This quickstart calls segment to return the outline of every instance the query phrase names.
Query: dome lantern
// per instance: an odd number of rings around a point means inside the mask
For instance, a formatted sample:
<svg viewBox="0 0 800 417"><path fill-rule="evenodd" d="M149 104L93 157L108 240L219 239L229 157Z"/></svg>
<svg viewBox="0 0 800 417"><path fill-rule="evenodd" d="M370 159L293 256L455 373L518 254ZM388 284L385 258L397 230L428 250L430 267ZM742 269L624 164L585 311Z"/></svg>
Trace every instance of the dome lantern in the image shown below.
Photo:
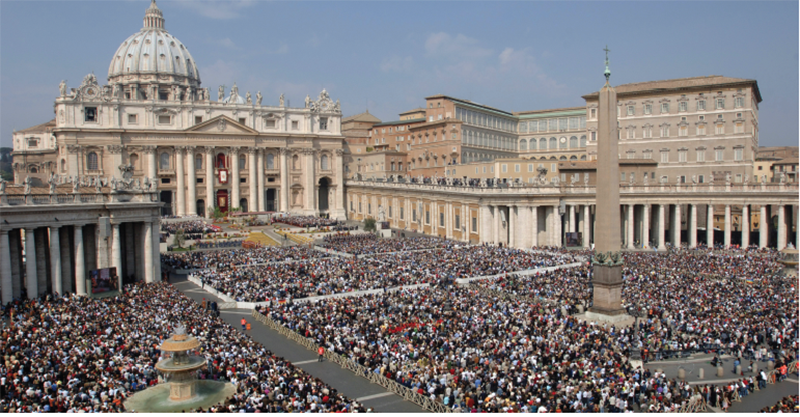
<svg viewBox="0 0 800 417"><path fill-rule="evenodd" d="M164 20L162 11L157 7L155 0L151 0L151 5L146 11L144 19L144 25L143 29L164 29Z"/></svg>

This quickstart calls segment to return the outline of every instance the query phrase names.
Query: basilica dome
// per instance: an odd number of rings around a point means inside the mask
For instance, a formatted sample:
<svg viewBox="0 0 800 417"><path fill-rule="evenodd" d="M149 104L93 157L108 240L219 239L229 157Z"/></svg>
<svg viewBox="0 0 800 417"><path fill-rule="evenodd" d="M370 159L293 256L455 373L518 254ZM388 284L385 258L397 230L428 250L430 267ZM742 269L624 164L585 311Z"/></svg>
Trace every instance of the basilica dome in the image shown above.
<svg viewBox="0 0 800 417"><path fill-rule="evenodd" d="M150 6L146 11L144 22L144 27L138 32L130 36L121 44L111 61L108 74L110 84L156 83L163 84L175 84L184 86L199 87L201 83L199 72L194 60L186 47L176 38L167 32L164 28L164 20L162 12L153 0Z"/></svg>

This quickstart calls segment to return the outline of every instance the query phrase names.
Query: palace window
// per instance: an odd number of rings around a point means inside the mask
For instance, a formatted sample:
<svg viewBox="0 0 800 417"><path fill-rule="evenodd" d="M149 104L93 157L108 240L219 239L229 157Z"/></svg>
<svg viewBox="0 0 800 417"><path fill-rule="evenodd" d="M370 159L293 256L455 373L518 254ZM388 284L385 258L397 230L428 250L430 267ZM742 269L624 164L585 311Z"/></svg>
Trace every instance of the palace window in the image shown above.
<svg viewBox="0 0 800 417"><path fill-rule="evenodd" d="M95 171L99 169L98 166L98 156L96 152L89 152L87 155L87 169L91 171Z"/></svg>
<svg viewBox="0 0 800 417"><path fill-rule="evenodd" d="M160 169L163 170L169 170L170 166L170 156L167 152L163 152L160 156Z"/></svg>
<svg viewBox="0 0 800 417"><path fill-rule="evenodd" d="M668 163L669 161L669 151L661 151L661 158L660 158L662 163Z"/></svg>
<svg viewBox="0 0 800 417"><path fill-rule="evenodd" d="M96 122L97 120L97 108L95 107L85 107L85 121L88 122Z"/></svg>
<svg viewBox="0 0 800 417"><path fill-rule="evenodd" d="M634 116L635 114L635 106L633 105L628 105L627 108L627 115L630 116Z"/></svg>
<svg viewBox="0 0 800 417"><path fill-rule="evenodd" d="M246 156L244 155L240 155L238 156L239 164L239 169L241 170L246 169Z"/></svg>
<svg viewBox="0 0 800 417"><path fill-rule="evenodd" d="M687 162L687 155L688 151L684 150L679 150L678 152L678 156L679 162Z"/></svg>
<svg viewBox="0 0 800 417"><path fill-rule="evenodd" d="M698 125L697 128L697 134L698 136L702 136L706 135L706 126L704 125Z"/></svg>
<svg viewBox="0 0 800 417"><path fill-rule="evenodd" d="M161 124L171 124L171 116L169 115L159 115L158 118L158 123Z"/></svg>
<svg viewBox="0 0 800 417"><path fill-rule="evenodd" d="M734 155L735 161L743 161L743 153L744 149L742 148L735 148L734 151Z"/></svg>
<svg viewBox="0 0 800 417"><path fill-rule="evenodd" d="M330 169L329 164L329 157L326 155L322 155L320 159L320 164L321 170L328 170Z"/></svg>
<svg viewBox="0 0 800 417"><path fill-rule="evenodd" d="M724 124L716 124L715 127L715 134L720 135L724 134Z"/></svg>
<svg viewBox="0 0 800 417"><path fill-rule="evenodd" d="M322 130L328 130L328 118L326 117L321 117L319 121L319 129Z"/></svg>
<svg viewBox="0 0 800 417"><path fill-rule="evenodd" d="M744 133L744 124L740 122L741 123L736 123L735 126L734 133Z"/></svg>
<svg viewBox="0 0 800 417"><path fill-rule="evenodd" d="M273 154L269 153L268 153L266 157L266 169L271 170L275 169L275 158Z"/></svg>
<svg viewBox="0 0 800 417"><path fill-rule="evenodd" d="M648 114L646 115L652 114L652 105L650 104L645 104L644 107L644 114Z"/></svg>
<svg viewBox="0 0 800 417"><path fill-rule="evenodd" d="M195 116L194 122L196 126L196 124L198 124L202 123L203 120L202 116Z"/></svg>
<svg viewBox="0 0 800 417"><path fill-rule="evenodd" d="M716 149L715 152L716 161L718 161L719 162L724 160L724 149Z"/></svg>
<svg viewBox="0 0 800 417"><path fill-rule="evenodd" d="M669 103L662 103L661 106L661 113L669 113Z"/></svg>
<svg viewBox="0 0 800 417"><path fill-rule="evenodd" d="M724 100L723 98L720 98L716 99L716 109L724 109Z"/></svg>
<svg viewBox="0 0 800 417"><path fill-rule="evenodd" d="M196 170L200 170L203 169L203 158L201 154L197 154L196 156L195 154L195 166Z"/></svg>
<svg viewBox="0 0 800 417"><path fill-rule="evenodd" d="M679 136L688 136L688 126L680 126L679 129Z"/></svg>
<svg viewBox="0 0 800 417"><path fill-rule="evenodd" d="M684 101L683 101L679 103L679 110L680 112L684 112L688 110L688 102Z"/></svg>
<svg viewBox="0 0 800 417"><path fill-rule="evenodd" d="M661 137L669 137L669 127L665 125L661 127Z"/></svg>
<svg viewBox="0 0 800 417"><path fill-rule="evenodd" d="M698 100L697 103L697 111L704 111L706 108L706 101L704 100Z"/></svg>
<svg viewBox="0 0 800 417"><path fill-rule="evenodd" d="M135 114L128 114L128 123L132 124L136 124L137 122L137 115Z"/></svg>
<svg viewBox="0 0 800 417"><path fill-rule="evenodd" d="M736 108L740 108L744 106L744 98L742 97L739 97L735 98L735 106Z"/></svg>
<svg viewBox="0 0 800 417"><path fill-rule="evenodd" d="M705 150L703 149L701 149L696 151L696 158L697 162L705 162Z"/></svg>

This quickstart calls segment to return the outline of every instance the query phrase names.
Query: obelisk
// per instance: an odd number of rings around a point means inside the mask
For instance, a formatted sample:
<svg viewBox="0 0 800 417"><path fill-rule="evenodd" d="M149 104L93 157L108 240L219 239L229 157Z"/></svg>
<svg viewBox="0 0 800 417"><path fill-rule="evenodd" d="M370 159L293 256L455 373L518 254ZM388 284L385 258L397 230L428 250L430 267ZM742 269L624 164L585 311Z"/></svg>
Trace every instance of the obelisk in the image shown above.
<svg viewBox="0 0 800 417"><path fill-rule="evenodd" d="M597 159L595 249L595 254L592 260L593 305L586 317L615 322L628 319L626 312L621 306L622 275L622 263L620 228L620 206L618 144L617 95L609 82L610 74L608 63L608 49L606 46L606 68L604 74L607 81L599 93L599 102Z"/></svg>

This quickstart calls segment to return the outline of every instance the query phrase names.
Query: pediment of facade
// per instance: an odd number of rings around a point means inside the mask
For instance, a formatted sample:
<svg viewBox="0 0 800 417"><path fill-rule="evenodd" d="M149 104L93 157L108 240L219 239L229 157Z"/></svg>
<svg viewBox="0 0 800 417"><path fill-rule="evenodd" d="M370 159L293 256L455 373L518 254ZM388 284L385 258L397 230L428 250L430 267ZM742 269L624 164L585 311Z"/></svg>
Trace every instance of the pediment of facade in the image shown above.
<svg viewBox="0 0 800 417"><path fill-rule="evenodd" d="M188 133L205 133L219 135L221 134L226 135L258 135L259 132L232 119L224 115L220 115L209 120L193 126L184 131Z"/></svg>

